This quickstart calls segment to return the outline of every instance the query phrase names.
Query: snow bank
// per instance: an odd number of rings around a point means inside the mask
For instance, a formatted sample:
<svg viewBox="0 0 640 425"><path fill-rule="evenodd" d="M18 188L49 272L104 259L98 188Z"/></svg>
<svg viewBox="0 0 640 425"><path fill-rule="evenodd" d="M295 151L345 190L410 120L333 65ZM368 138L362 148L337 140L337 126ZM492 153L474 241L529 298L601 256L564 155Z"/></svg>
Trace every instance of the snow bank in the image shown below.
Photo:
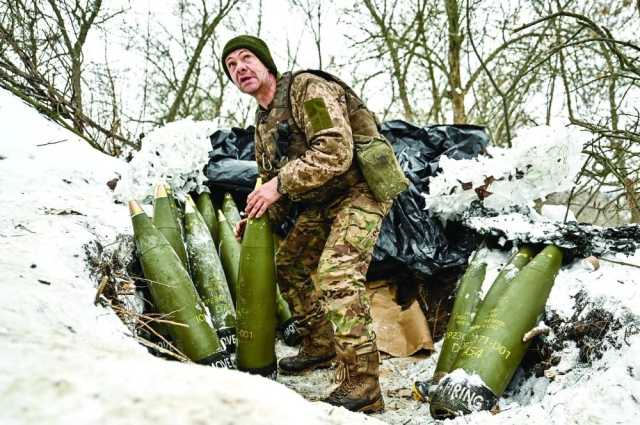
<svg viewBox="0 0 640 425"><path fill-rule="evenodd" d="M0 90L0 133L3 139L0 149L0 186L3 192L0 212L0 338L0 421L3 425L24 424L161 424L240 423L244 424L303 423L307 424L376 423L374 419L307 401L281 384L238 372L166 361L152 356L133 339L128 330L111 309L93 305L96 289L85 266L84 244L98 239L104 246L114 241L118 233L130 233L129 216L124 205L114 203L106 182L120 172L126 175L127 165L97 152L76 137L44 119L12 96ZM182 123L169 128L167 138L175 137L172 147L182 144L178 136ZM194 163L203 158L204 150L192 152ZM181 167L167 160L167 170ZM140 178L140 182L150 182L155 176Z"/></svg>

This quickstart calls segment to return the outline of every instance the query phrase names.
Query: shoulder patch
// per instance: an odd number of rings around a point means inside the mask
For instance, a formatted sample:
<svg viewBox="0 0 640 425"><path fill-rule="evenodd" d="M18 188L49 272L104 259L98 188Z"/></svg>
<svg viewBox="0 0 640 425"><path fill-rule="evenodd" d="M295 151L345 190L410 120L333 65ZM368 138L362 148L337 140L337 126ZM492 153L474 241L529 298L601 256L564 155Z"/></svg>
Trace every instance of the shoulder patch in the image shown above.
<svg viewBox="0 0 640 425"><path fill-rule="evenodd" d="M322 98L314 98L304 102L304 110L314 133L316 133L324 129L330 128L334 126L324 101Z"/></svg>

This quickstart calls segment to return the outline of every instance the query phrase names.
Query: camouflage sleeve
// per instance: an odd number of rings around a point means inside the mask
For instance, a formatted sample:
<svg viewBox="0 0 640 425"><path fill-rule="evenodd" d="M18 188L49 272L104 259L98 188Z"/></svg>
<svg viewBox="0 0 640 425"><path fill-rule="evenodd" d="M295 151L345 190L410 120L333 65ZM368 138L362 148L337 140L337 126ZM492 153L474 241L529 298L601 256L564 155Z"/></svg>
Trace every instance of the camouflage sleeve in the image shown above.
<svg viewBox="0 0 640 425"><path fill-rule="evenodd" d="M343 88L311 74L301 74L294 79L291 88L291 106L293 117L307 138L308 150L300 157L284 165L279 173L281 188L285 193L293 195L303 193L321 186L333 178L346 172L352 164L353 156L353 142Z"/></svg>

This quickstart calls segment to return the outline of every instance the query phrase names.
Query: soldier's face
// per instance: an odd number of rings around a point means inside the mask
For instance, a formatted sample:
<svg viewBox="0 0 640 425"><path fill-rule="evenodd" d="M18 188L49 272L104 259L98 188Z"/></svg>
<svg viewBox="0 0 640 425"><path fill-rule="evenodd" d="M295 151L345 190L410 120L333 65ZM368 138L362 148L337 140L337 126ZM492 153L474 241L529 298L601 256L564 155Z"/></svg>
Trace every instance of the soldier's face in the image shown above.
<svg viewBox="0 0 640 425"><path fill-rule="evenodd" d="M225 60L226 65L233 82L243 93L250 94L256 93L268 80L268 70L262 62L250 51L246 49L239 49L230 53Z"/></svg>

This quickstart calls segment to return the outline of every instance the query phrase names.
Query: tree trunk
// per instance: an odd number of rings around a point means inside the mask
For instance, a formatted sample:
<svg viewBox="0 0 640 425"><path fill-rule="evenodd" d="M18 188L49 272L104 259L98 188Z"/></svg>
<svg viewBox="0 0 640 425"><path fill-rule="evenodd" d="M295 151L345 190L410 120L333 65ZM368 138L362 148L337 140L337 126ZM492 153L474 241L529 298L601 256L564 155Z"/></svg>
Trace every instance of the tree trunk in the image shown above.
<svg viewBox="0 0 640 425"><path fill-rule="evenodd" d="M412 123L415 119L414 112L411 105L407 88L405 74L403 71L399 53L399 47L397 42L393 39L393 35L383 17L377 12L375 4L370 0L364 0L364 3L374 21L380 30L392 64L392 74L398 86L398 93L403 107L405 118Z"/></svg>
<svg viewBox="0 0 640 425"><path fill-rule="evenodd" d="M453 115L453 123L467 123L464 101L465 94L462 87L460 65L460 56L463 36L460 30L460 25L459 8L457 0L444 0L448 23L448 36L449 46L448 50L449 74L450 95L452 103Z"/></svg>

